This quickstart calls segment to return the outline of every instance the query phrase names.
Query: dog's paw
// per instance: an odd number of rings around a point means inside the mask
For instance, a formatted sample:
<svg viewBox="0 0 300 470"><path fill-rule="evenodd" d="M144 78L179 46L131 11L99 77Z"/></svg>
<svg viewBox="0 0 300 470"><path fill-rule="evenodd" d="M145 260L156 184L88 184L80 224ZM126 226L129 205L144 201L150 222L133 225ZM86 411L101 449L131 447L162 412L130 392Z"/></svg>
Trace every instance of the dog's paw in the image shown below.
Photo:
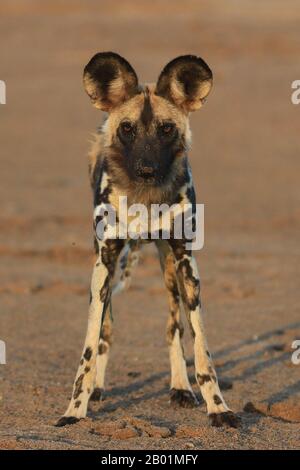
<svg viewBox="0 0 300 470"><path fill-rule="evenodd" d="M79 418L77 418L73 416L62 416L57 422L55 425L56 427L60 427L68 425L70 425L74 424L79 421Z"/></svg>
<svg viewBox="0 0 300 470"><path fill-rule="evenodd" d="M101 388L95 388L93 392L90 397L90 401L100 401L102 399L103 395L103 389Z"/></svg>
<svg viewBox="0 0 300 470"><path fill-rule="evenodd" d="M225 411L227 412L216 413L212 413L207 416L209 416L209 420L211 425L217 427L227 426L229 427L238 428L241 422L241 419L235 414L231 411Z"/></svg>
<svg viewBox="0 0 300 470"><path fill-rule="evenodd" d="M185 408L193 408L199 406L199 402L195 396L192 392L188 390L178 389L172 388L170 391L170 401L171 405L175 407L179 406Z"/></svg>

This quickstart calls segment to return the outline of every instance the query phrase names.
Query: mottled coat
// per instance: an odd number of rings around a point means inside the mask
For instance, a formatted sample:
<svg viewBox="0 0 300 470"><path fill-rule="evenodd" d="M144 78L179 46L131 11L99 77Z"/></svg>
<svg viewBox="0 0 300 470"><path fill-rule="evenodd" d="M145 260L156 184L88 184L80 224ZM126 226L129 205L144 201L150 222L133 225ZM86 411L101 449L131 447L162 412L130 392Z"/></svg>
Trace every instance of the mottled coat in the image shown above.
<svg viewBox="0 0 300 470"><path fill-rule="evenodd" d="M178 57L167 64L161 73L155 85L139 85L137 75L129 63L116 53L97 53L84 68L84 87L94 106L108 113L106 120L96 136L90 154L89 171L94 200L94 226L103 221L109 225L103 207L109 203L117 213L116 223L118 223L120 196L126 196L129 204L143 203L148 209L153 204L179 204L183 211L184 204L191 204L194 212L196 205L195 193L187 155L191 142L191 134L189 124L189 113L201 108L212 86L212 71L201 58L192 55ZM211 423L216 426L226 425L237 426L237 418L228 408L220 391L216 374L207 346L201 317L200 282L196 262L185 238L177 239L172 234L167 241L159 237L156 241L168 297L170 313L167 326L167 331L171 368L171 379L170 396L171 403L186 407L192 407L198 404L189 382L182 343L183 327L180 318L180 300L184 308L190 327L194 344L196 379L206 404ZM109 312L112 294L128 286L132 267L137 262L139 241L125 238L110 238L105 230L100 238L95 231L95 246L97 257L92 276L88 326L85 342L68 409L57 425L71 424L86 416L89 399L100 400L104 386L104 375L111 343L111 322ZM112 285L116 265L120 256L121 275L118 284Z"/></svg>

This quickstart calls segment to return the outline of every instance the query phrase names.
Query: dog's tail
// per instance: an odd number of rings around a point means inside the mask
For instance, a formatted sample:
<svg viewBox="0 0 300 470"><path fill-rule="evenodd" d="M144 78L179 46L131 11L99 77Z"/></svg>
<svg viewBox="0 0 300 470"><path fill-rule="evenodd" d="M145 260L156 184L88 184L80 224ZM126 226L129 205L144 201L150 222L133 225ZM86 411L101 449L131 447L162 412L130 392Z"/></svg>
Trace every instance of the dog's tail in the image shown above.
<svg viewBox="0 0 300 470"><path fill-rule="evenodd" d="M120 259L119 265L120 269L120 274L118 282L112 287L112 295L115 295L125 290L129 289L131 282L132 276L131 278L133 268L137 265L139 258L139 243L133 240L129 240L131 241L125 246L125 250Z"/></svg>

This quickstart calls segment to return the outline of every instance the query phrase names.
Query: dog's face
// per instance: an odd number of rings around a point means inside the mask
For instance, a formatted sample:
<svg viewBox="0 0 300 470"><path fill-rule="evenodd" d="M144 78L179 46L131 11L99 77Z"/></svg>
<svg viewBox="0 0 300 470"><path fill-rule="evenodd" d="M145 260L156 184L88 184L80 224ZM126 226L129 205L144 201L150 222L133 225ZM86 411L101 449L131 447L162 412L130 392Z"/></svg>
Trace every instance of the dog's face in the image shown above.
<svg viewBox="0 0 300 470"><path fill-rule="evenodd" d="M203 60L194 56L182 56L173 60L164 68L159 77L156 85L139 86L136 73L127 61L115 53L98 53L91 60L84 69L84 86L94 105L98 108L109 113L103 129L105 151L119 173L134 183L152 186L161 186L171 174L189 145L190 135L188 118L189 112L200 108L212 86L212 72Z"/></svg>

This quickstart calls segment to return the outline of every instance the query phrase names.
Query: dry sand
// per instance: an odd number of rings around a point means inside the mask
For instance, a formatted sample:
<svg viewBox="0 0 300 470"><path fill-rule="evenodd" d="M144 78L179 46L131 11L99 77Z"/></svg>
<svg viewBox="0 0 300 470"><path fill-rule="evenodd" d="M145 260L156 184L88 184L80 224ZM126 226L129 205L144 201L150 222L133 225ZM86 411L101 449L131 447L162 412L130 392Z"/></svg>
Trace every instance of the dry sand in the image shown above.
<svg viewBox="0 0 300 470"><path fill-rule="evenodd" d="M299 130L300 107L290 104L291 82L300 78L299 62L300 42L300 9L294 1L265 1L196 1L52 2L10 1L0 3L0 78L7 82L7 104L0 107L1 178L0 253L0 338L7 344L7 365L0 365L0 449L291 449L300 447L300 367L291 363L291 342L300 337L299 292L300 247ZM91 107L81 85L82 68L97 50L114 50L125 56L135 67L142 81L154 81L167 60L184 53L195 53L205 57L215 73L215 87L206 106L192 117L194 142L191 159L199 202L205 202L205 247L197 256L200 268L207 335L219 376L224 381L226 401L242 416L242 426L238 430L209 428L203 405L194 410L172 409L168 403L169 367L165 337L167 302L156 254L152 248L146 251L135 276L132 289L114 301L114 344L108 369L106 399L98 406L92 405L87 419L71 427L55 428L53 424L66 408L86 329L89 284L92 263L91 198L88 184L86 155L89 135L102 120L101 114ZM189 359L189 374L193 376L191 340L187 329L186 348Z"/></svg>

